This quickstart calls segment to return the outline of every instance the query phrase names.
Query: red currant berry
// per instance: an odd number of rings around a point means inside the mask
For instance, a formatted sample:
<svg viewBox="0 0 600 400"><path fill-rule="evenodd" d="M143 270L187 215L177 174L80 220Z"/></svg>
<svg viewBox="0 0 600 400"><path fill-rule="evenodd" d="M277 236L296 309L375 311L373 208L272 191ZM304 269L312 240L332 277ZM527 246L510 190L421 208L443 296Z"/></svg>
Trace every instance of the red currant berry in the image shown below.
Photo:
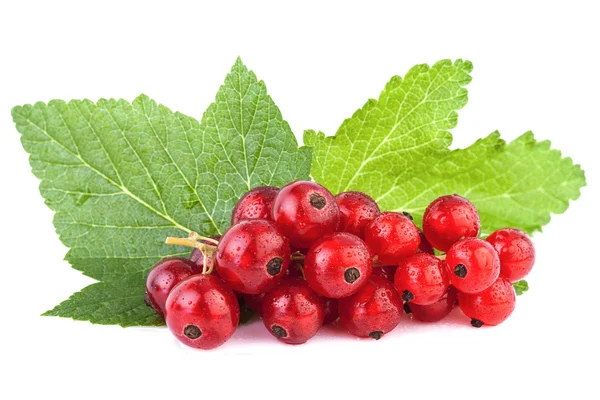
<svg viewBox="0 0 600 400"><path fill-rule="evenodd" d="M492 246L486 241L476 238L466 238L455 243L450 249L446 255L446 263L449 269L450 280L452 285L460 292L469 293L478 293L488 288L495 282L499 275L500 271L500 263L498 255Z"/></svg>
<svg viewBox="0 0 600 400"><path fill-rule="evenodd" d="M370 337L377 340L387 333L395 328L399 324L402 313L402 299L391 282L379 276L373 276L358 292L351 296L339 300L338 307L340 318L340 324L352 334L359 337Z"/></svg>
<svg viewBox="0 0 600 400"><path fill-rule="evenodd" d="M339 230L350 233L362 238L364 233L365 228L380 212L378 205L371 197L361 192L350 191L341 193L335 196L337 202L340 210L340 223Z"/></svg>
<svg viewBox="0 0 600 400"><path fill-rule="evenodd" d="M241 221L226 231L219 242L215 257L217 273L224 280L236 291L249 294L258 294L270 290L285 276L290 262L290 249L288 240L275 225L272 221L258 219L251 219Z"/></svg>
<svg viewBox="0 0 600 400"><path fill-rule="evenodd" d="M394 281L395 286L405 302L409 302L420 305L430 305L440 300L445 294L449 286L449 279L447 269L445 263L433 255L425 253L418 253L403 260L399 265L396 271Z"/></svg>
<svg viewBox="0 0 600 400"><path fill-rule="evenodd" d="M490 287L479 293L471 294L463 293L459 292L458 297L459 306L464 314L471 319L472 326L476 327L480 327L484 324L494 326L499 324L506 320L512 313L515 307L516 301L516 296L514 288L511 282L500 276Z"/></svg>
<svg viewBox="0 0 600 400"><path fill-rule="evenodd" d="M380 276L390 281L390 282L394 282L394 278L397 268L397 266L383 266L379 267L374 267L373 270L372 275L375 276Z"/></svg>
<svg viewBox="0 0 600 400"><path fill-rule="evenodd" d="M326 297L324 305L324 311L325 315L323 325L327 325L332 323L339 318L338 307L338 299L327 299Z"/></svg>
<svg viewBox="0 0 600 400"><path fill-rule="evenodd" d="M477 236L480 228L480 221L478 213L474 206L466 199L455 194L440 197L433 201L427 208L424 214L423 221L423 230L426 237L433 247L441 251L446 252L456 242L462 238Z"/></svg>
<svg viewBox="0 0 600 400"><path fill-rule="evenodd" d="M189 260L182 258L165 258L156 264L149 273L146 282L146 295L144 301L149 305L155 309L157 313L164 317L165 314L165 307L168 296L173 287L183 280L194 274L195 264Z"/></svg>
<svg viewBox="0 0 600 400"><path fill-rule="evenodd" d="M435 255L434 249L431 245L427 240L422 230L420 228L419 230L419 234L421 242L420 243L419 247L418 252L431 254Z"/></svg>
<svg viewBox="0 0 600 400"><path fill-rule="evenodd" d="M202 253L198 248L194 248L190 255L190 260L195 264L194 271L195 274L200 274L203 272L204 264L204 257ZM216 244L205 240L201 240L201 244L202 243L213 246ZM221 236L217 235L212 237L211 239L220 240ZM213 261L211 257L207 257L208 262L210 268L210 265ZM213 275L217 271L213 270Z"/></svg>
<svg viewBox="0 0 600 400"><path fill-rule="evenodd" d="M271 334L281 341L290 344L302 344L314 336L323 324L325 313L324 299L315 293L304 280L297 279L287 279L265 295L262 307L262 316L264 324Z"/></svg>
<svg viewBox="0 0 600 400"><path fill-rule="evenodd" d="M304 272L306 280L312 289L319 294L328 298L343 298L357 292L363 284L367 282L372 273L372 262L368 248L360 238L351 234L343 232L338 232L321 238L310 247L304 262Z"/></svg>
<svg viewBox="0 0 600 400"><path fill-rule="evenodd" d="M266 293L262 293L258 294L242 294L242 297L244 300L249 309L259 314L261 313L262 309L262 304Z"/></svg>
<svg viewBox="0 0 600 400"><path fill-rule="evenodd" d="M424 322L436 322L441 320L447 316L454 308L457 303L457 293L458 293L454 287L450 286L445 294L441 299L434 303L429 305L420 305L412 303L404 305L405 311L412 314L416 320Z"/></svg>
<svg viewBox="0 0 600 400"><path fill-rule="evenodd" d="M335 232L338 228L340 219L339 207L332 194L324 187L314 182L306 181L296 181L283 187L275 198L272 209L272 219L289 239L292 246L301 249L307 249L319 238L327 234Z"/></svg>
<svg viewBox="0 0 600 400"><path fill-rule="evenodd" d="M272 204L279 191L279 188L270 186L261 186L253 189L244 194L237 203L232 212L231 225L235 225L240 221L246 219L271 219L271 212Z"/></svg>
<svg viewBox="0 0 600 400"><path fill-rule="evenodd" d="M535 261L535 251L534 246L530 238L523 232L517 229L512 229L508 228L498 230L493 233L486 239L495 249L499 255L501 267L500 274L510 281L513 282L523 279L531 270Z"/></svg>
<svg viewBox="0 0 600 400"><path fill-rule="evenodd" d="M413 222L411 217L398 213L392 212L383 212L374 219L365 229L365 241L372 254L378 256L378 262L388 265L397 265L404 258L416 253L420 244L419 231Z"/></svg>
<svg viewBox="0 0 600 400"><path fill-rule="evenodd" d="M240 313L238 301L232 290L228 288L222 280L212 275L194 275L183 281L173 289L168 297L166 306L167 314L166 321L170 330L180 341L189 346L202 349L211 349L221 345L230 338L236 329L239 321Z"/></svg>

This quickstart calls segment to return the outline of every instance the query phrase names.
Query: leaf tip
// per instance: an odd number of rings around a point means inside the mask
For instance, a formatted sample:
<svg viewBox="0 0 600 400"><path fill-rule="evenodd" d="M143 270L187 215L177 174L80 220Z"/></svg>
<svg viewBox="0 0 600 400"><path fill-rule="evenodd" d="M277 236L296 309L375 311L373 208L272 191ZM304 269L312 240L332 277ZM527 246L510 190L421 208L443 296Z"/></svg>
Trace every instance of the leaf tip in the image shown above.
<svg viewBox="0 0 600 400"><path fill-rule="evenodd" d="M248 69L247 67L242 60L240 56L238 56L235 61L232 67L231 72L232 72L236 71L240 73L244 73L248 71Z"/></svg>
<svg viewBox="0 0 600 400"><path fill-rule="evenodd" d="M14 120L19 114L23 108L23 106L19 105L12 107L11 112L11 116L13 119Z"/></svg>

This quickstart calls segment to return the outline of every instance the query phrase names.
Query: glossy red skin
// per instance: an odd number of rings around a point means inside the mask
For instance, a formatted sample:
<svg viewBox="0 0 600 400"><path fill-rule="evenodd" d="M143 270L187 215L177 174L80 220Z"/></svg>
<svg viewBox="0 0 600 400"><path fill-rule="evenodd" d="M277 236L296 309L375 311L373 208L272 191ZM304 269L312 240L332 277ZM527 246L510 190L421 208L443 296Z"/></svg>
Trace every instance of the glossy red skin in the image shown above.
<svg viewBox="0 0 600 400"><path fill-rule="evenodd" d="M203 270L204 262L204 258L202 252L198 249L194 248L191 253L189 259L195 264L194 271L195 274L201 274ZM201 243L207 244L215 247L214 243L208 241L202 240ZM211 239L220 240L221 236L217 235L212 237ZM209 256L208 260L209 264L213 261ZM216 274L216 270L214 268L212 274Z"/></svg>
<svg viewBox="0 0 600 400"><path fill-rule="evenodd" d="M403 260L399 265L396 271L394 279L394 285L401 296L405 290L410 291L414 297L410 302L411 304L426 305L434 304L442 298L446 293L450 284L447 268L444 261L430 254L424 253L418 253Z"/></svg>
<svg viewBox="0 0 600 400"><path fill-rule="evenodd" d="M361 192L350 191L337 194L335 198L338 204L340 211L340 222L339 231L347 232L362 238L364 237L364 229L376 216L380 214L380 210L376 202L369 196Z"/></svg>
<svg viewBox="0 0 600 400"><path fill-rule="evenodd" d="M441 299L434 303L429 305L420 305L412 303L409 304L409 308L414 318L423 322L437 322L449 315L456 305L458 292L454 287L450 286L445 294Z"/></svg>
<svg viewBox="0 0 600 400"><path fill-rule="evenodd" d="M304 261L304 275L309 285L315 292L324 297L337 299L349 296L357 292L368 280L372 273L372 258L366 245L359 237L343 232L338 232L321 238L311 246ZM356 268L359 273L359 277L351 283L345 281L345 272L351 268Z"/></svg>
<svg viewBox="0 0 600 400"><path fill-rule="evenodd" d="M435 254L434 250L432 246L427 240L422 230L419 230L419 234L420 238L421 241L419 245L418 252L431 254L433 255Z"/></svg>
<svg viewBox="0 0 600 400"><path fill-rule="evenodd" d="M397 265L404 258L414 254L418 251L420 243L419 231L411 219L402 214L393 212L383 212L374 219L365 229L364 234L366 243L372 254L377 256L380 263L387 265Z"/></svg>
<svg viewBox="0 0 600 400"><path fill-rule="evenodd" d="M500 274L511 282L515 282L524 278L531 270L535 262L535 249L532 241L525 233L517 229L506 228L498 230L493 233L486 239L494 248L499 255L500 263L501 267Z"/></svg>
<svg viewBox="0 0 600 400"><path fill-rule="evenodd" d="M287 239L272 221L258 219L242 220L225 232L218 245L215 255L216 269L220 277L229 284L232 289L241 293L256 294L265 292L273 288L286 275L290 262L290 247ZM273 258L282 258L281 269L276 275L270 275L267 271L267 265Z"/></svg>
<svg viewBox="0 0 600 400"><path fill-rule="evenodd" d="M240 221L246 219L271 219L271 210L273 202L279 192L279 188L271 186L261 186L253 189L244 194L237 203L232 212L231 225L235 225Z"/></svg>
<svg viewBox="0 0 600 400"><path fill-rule="evenodd" d="M305 181L297 181L284 186L274 200L272 210L272 219L289 239L291 246L300 249L307 249L318 239L323 236L337 231L340 219L340 213L338 205L333 196L327 189L315 182ZM311 197L315 194L320 195L325 200L325 204L320 210L311 204Z"/></svg>
<svg viewBox="0 0 600 400"><path fill-rule="evenodd" d="M391 282L379 276L373 276L356 294L338 301L338 309L340 317L340 324L352 334L359 337L368 337L374 332L388 333L392 330L399 324L403 310L403 304L400 296Z"/></svg>
<svg viewBox="0 0 600 400"><path fill-rule="evenodd" d="M466 238L454 244L450 249L446 255L446 262L448 269L451 284L460 292L469 293L478 293L488 288L495 282L499 275L500 271L500 261L498 255L492 246L486 241L476 238ZM457 264L463 264L467 270L467 275L462 279L453 272Z"/></svg>
<svg viewBox="0 0 600 400"><path fill-rule="evenodd" d="M325 298L324 309L325 315L323 325L327 325L332 323L339 318L338 306L338 299L331 299Z"/></svg>
<svg viewBox="0 0 600 400"><path fill-rule="evenodd" d="M191 347L202 349L210 349L220 346L232 336L238 326L240 315L240 311L237 298L231 289L218 277L210 275L194 275L183 281L174 288L169 295L166 306L167 312L166 322L172 333L183 343ZM191 324L197 326L202 333L200 337L192 340L184 334L185 327Z"/></svg>
<svg viewBox="0 0 600 400"><path fill-rule="evenodd" d="M273 332L273 326L279 326L285 330L287 336L278 338L279 341L290 344L300 344L304 343L315 335L323 324L325 316L325 300L314 292L305 281L298 279L287 279L265 295L262 307L262 316L265 327L273 336L277 337Z"/></svg>
<svg viewBox="0 0 600 400"><path fill-rule="evenodd" d="M397 266L383 266L379 267L373 267L372 276L380 276L390 281L390 282L394 282L394 279L397 268Z"/></svg>
<svg viewBox="0 0 600 400"><path fill-rule="evenodd" d="M262 304L266 293L262 293L258 294L241 294L248 307L253 311L259 314L262 312ZM291 263L287 271L286 276L283 280L290 278L303 278L301 271L297 266Z"/></svg>
<svg viewBox="0 0 600 400"><path fill-rule="evenodd" d="M486 325L494 326L499 324L506 320L513 312L516 304L516 296L514 288L511 282L501 277L487 289L479 293L472 294L458 293L459 306L464 314L470 318L483 322Z"/></svg>
<svg viewBox="0 0 600 400"><path fill-rule="evenodd" d="M253 311L259 314L261 314L262 310L262 304L266 293L262 293L258 294L242 294L242 296L247 306Z"/></svg>
<svg viewBox="0 0 600 400"><path fill-rule="evenodd" d="M146 293L149 300L153 307L160 316L165 316L165 307L168 296L173 287L183 280L194 274L195 264L189 260L182 258L165 258L156 264L149 273L146 282Z"/></svg>
<svg viewBox="0 0 600 400"><path fill-rule="evenodd" d="M479 215L473 204L463 197L454 194L440 197L433 201L427 208L424 214L423 221L423 231L427 239L432 246L440 251L447 252L452 245L462 238L475 237L478 235L480 227L480 220Z"/></svg>

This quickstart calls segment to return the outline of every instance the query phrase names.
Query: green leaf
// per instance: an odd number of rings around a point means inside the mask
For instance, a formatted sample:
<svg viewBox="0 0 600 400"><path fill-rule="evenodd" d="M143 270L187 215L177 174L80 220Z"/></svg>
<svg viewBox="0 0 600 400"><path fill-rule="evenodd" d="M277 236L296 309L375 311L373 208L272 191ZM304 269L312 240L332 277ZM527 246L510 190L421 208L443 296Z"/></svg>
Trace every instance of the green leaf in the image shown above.
<svg viewBox="0 0 600 400"><path fill-rule="evenodd" d="M189 255L189 250L163 244L166 236L182 236L194 230L208 236L221 233L229 226L232 208L239 197L251 188L261 185L282 185L296 179L309 179L311 149L299 147L295 137L260 80L238 59L200 122L188 116L172 111L143 95L130 104L123 100L101 100L96 103L87 100L66 102L58 100L13 108L12 114L35 175L41 179L40 191L48 206L55 211L54 224L62 242L70 249L66 257L73 267L100 281L119 282L132 274L142 276L163 256ZM145 322L146 310L137 308L139 301L128 297L130 311L124 324ZM57 315L76 315L69 309L87 294L87 289L52 311ZM84 313L77 316L94 318L94 322L110 324L124 316L93 316ZM98 284L92 287L106 288L107 301L112 299L111 286ZM95 289L94 300L101 302L101 289Z"/></svg>
<svg viewBox="0 0 600 400"><path fill-rule="evenodd" d="M550 219L550 213L562 213L567 209L569 201L579 197L581 187L585 185L584 172L568 158L562 158L559 151L551 149L548 141L537 142L530 131L507 145L496 132L464 149L450 151L452 136L447 130L456 125L457 117L456 111L465 105L468 96L464 87L470 80L471 63L459 60L455 62L441 61L432 66L419 65L411 69L404 79L395 77L389 82L378 100L369 100L365 106L342 124L335 136L327 137L322 133L307 131L304 136L306 144L314 146L312 176L334 192L357 190L370 194L384 210L409 211L419 225L426 206L438 196L454 193L460 194L473 202L481 215L483 234L506 226L519 228L529 233L540 230Z"/></svg>
<svg viewBox="0 0 600 400"><path fill-rule="evenodd" d="M68 299L42 315L66 317L78 320L84 320L99 324L113 324L125 327L132 326L155 326L164 325L164 320L150 307L145 304L143 300L145 289L145 279L141 273L124 275L120 280L109 282L100 282L93 284L74 294Z"/></svg>
<svg viewBox="0 0 600 400"><path fill-rule="evenodd" d="M529 286L527 281L523 280L521 280L517 282L512 283L515 290L517 296L519 296L528 291L529 290Z"/></svg>

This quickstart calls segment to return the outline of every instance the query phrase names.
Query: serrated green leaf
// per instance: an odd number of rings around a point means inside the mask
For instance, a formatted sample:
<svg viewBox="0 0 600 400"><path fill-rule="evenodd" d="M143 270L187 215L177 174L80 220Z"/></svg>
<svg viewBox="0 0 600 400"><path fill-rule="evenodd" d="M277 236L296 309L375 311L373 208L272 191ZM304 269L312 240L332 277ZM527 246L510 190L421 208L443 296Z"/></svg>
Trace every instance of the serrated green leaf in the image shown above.
<svg viewBox="0 0 600 400"><path fill-rule="evenodd" d="M371 99L350 118L344 121L335 136L330 137L310 131L305 132L304 141L307 145L314 146L312 174L313 178L335 193L361 188L374 197L383 193L393 186L403 182L395 178L410 176L411 171L425 168L429 156L447 153L452 137L448 130L454 127L457 121L457 111L467 103L467 92L464 88L471 80L472 63L460 60L453 63L445 59L430 67L426 65L416 65L404 77L394 76L385 87L378 100Z"/></svg>
<svg viewBox="0 0 600 400"><path fill-rule="evenodd" d="M13 108L12 114L35 175L41 179L40 191L48 206L55 211L54 224L62 242L70 249L66 257L73 267L98 280L112 282L138 272L144 273L162 257L189 254L188 250L165 245L166 236L181 236L193 231L208 235L220 234L229 226L232 207L240 196L251 188L261 185L282 185L296 179L309 179L311 149L299 147L295 137L260 80L238 59L200 122L188 116L172 111L143 95L130 104L123 100L101 100L96 103L87 100L66 102L58 100ZM56 312L71 307L63 302ZM103 320L109 324L120 316ZM103 323L99 316L94 322Z"/></svg>
<svg viewBox="0 0 600 400"><path fill-rule="evenodd" d="M527 281L523 280L521 280L517 282L512 283L515 290L517 296L519 296L528 291L529 290L529 286Z"/></svg>
<svg viewBox="0 0 600 400"><path fill-rule="evenodd" d="M448 148L452 138L446 130L456 125L456 111L466 104L466 91L462 86L469 82L470 64L459 60L454 63L447 61L438 62L432 67L418 66L411 69L404 80L394 76L378 100L371 100L350 119L345 121L335 136L326 138L323 133L307 131L304 137L306 143L315 147L312 174L317 181L337 191L358 190L370 194L384 210L407 211L415 217L415 222L420 224L425 207L438 196L454 193L460 194L473 202L481 215L483 233L506 227L520 228L530 234L541 229L550 219L550 213L563 213L567 208L570 200L577 199L585 180L584 172L568 158L561 158L560 151L552 150L548 141L537 142L530 131L507 145L496 132L466 148L452 151Z"/></svg>
<svg viewBox="0 0 600 400"><path fill-rule="evenodd" d="M55 316L66 317L78 320L84 320L99 324L113 324L125 327L132 326L157 326L164 325L164 320L150 307L144 303L145 281L143 274L137 273L123 276L120 280L109 282L100 282L93 284L74 294L67 300L58 305L53 309L43 314L45 316Z"/></svg>

